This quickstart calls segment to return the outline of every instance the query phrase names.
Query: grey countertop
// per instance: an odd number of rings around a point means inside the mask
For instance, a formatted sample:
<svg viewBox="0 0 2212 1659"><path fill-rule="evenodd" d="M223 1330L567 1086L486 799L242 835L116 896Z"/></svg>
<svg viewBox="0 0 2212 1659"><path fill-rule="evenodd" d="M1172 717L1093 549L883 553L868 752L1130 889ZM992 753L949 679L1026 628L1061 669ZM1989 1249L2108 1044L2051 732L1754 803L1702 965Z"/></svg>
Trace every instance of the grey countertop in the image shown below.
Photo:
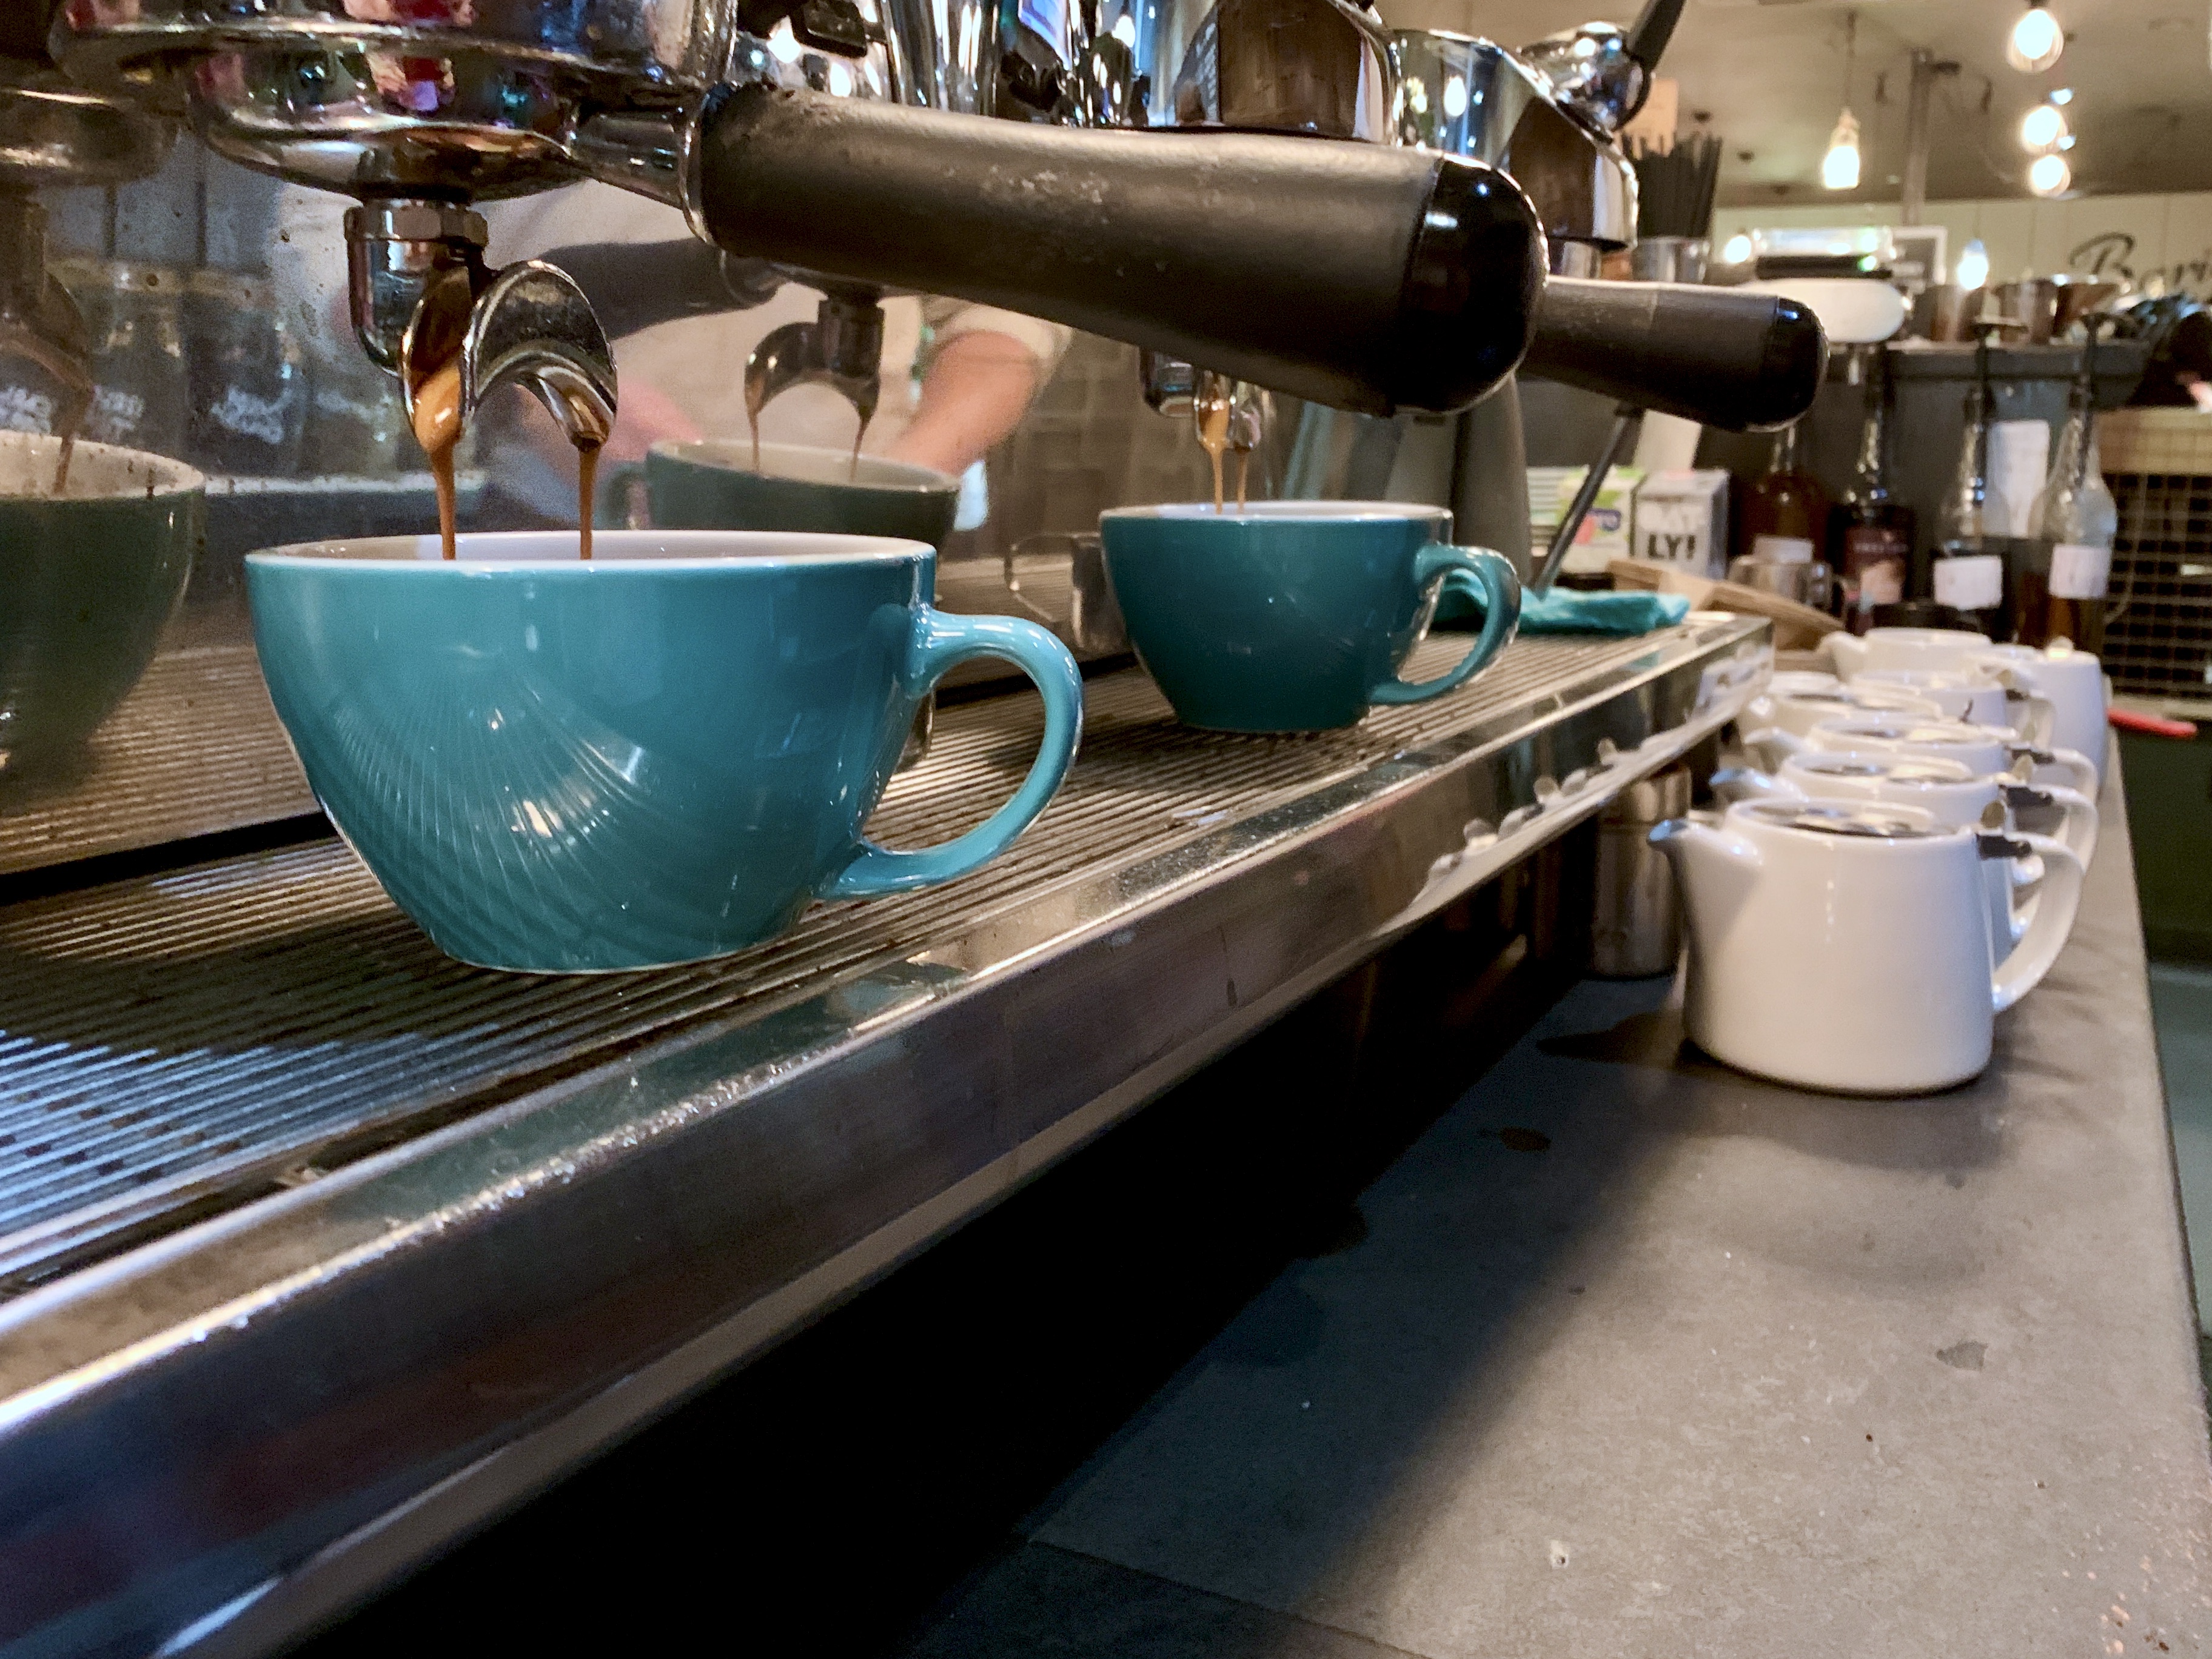
<svg viewBox="0 0 2212 1659"><path fill-rule="evenodd" d="M2000 1024L1996 1060L1978 1084L1933 1098L1880 1102L1801 1094L1735 1074L1684 1050L1664 981L1581 985L1362 1199L1365 1239L1279 1279L1042 1510L1018 1548L920 1644L916 1654L1257 1652L1320 1656L1842 1656L2199 1653L2212 1629L2212 1489L2191 1300L2124 824L2114 783L2081 922L2049 980ZM1512 1150L1502 1127L1549 1137L1540 1154Z"/></svg>

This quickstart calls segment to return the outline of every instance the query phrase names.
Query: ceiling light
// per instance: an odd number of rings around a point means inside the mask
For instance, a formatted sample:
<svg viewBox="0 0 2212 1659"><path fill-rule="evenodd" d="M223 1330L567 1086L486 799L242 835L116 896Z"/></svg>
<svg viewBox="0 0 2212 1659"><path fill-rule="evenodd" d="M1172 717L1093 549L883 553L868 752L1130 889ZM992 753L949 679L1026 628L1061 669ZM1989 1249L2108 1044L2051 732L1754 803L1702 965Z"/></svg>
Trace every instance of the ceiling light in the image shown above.
<svg viewBox="0 0 2212 1659"><path fill-rule="evenodd" d="M1829 191L1847 191L1857 188L1862 173L1858 125L1847 107L1840 115L1821 166L1821 183Z"/></svg>
<svg viewBox="0 0 2212 1659"><path fill-rule="evenodd" d="M1859 129L1848 105L1856 40L1856 12L1847 13L1842 108L1820 169L1823 188L1835 191L1853 190L1858 187L1861 173Z"/></svg>
<svg viewBox="0 0 2212 1659"><path fill-rule="evenodd" d="M2029 168L2028 181L2031 190L2041 196L2055 196L2067 190L2072 182L2071 168L2062 155L2053 153L2039 157Z"/></svg>
<svg viewBox="0 0 2212 1659"><path fill-rule="evenodd" d="M1959 289L1969 291L1984 287L1988 280L1990 265L1984 245L1978 239L1969 241L1960 253L1954 272L1954 283Z"/></svg>
<svg viewBox="0 0 2212 1659"><path fill-rule="evenodd" d="M2070 102L2074 96L2073 89L2062 87L2052 90L2047 95L2047 101L2053 105L2063 106Z"/></svg>
<svg viewBox="0 0 2212 1659"><path fill-rule="evenodd" d="M2061 111L2048 104L2039 104L2031 108L2022 118L2019 130L2020 143L2030 154L2040 154L2056 148L2068 135L2067 125Z"/></svg>
<svg viewBox="0 0 2212 1659"><path fill-rule="evenodd" d="M2064 48L2063 31L2041 0L2029 0L2028 9L2017 20L2007 40L2005 53L2008 62L2017 70L2028 73L2041 73L2057 64Z"/></svg>

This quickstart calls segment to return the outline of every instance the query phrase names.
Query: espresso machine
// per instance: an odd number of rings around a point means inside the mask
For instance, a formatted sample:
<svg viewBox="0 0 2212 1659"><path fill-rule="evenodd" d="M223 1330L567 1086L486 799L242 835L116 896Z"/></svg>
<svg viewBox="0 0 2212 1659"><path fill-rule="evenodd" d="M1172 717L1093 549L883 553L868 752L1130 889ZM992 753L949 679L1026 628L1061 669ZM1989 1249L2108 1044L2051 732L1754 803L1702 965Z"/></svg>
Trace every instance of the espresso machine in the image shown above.
<svg viewBox="0 0 2212 1659"><path fill-rule="evenodd" d="M730 254L826 278L835 315L756 365L766 392L804 374L863 378L869 290L916 289L1003 306L1217 365L1240 378L1355 409L1458 408L1492 387L1525 349L1544 268L1543 240L1521 191L1496 167L1385 149L1326 152L1276 134L1136 138L1091 127L1100 53L1082 33L1079 9L1018 9L1026 24L981 7L957 8L941 33L933 9L881 0L716 0L673 7L619 0L487 9L455 0L406 8L403 21L365 21L340 0L246 15L210 0L139 0L65 8L48 42L60 69L79 84L180 117L221 156L360 199L346 226L355 326L372 359L398 368L409 326L428 298L447 316L458 283L483 312L462 329L521 343L519 362L557 363L589 386L596 338L568 338L565 313L541 339L497 313L511 299L483 264L483 229L471 204L596 177L683 208L694 229ZM1304 325L1317 301L1340 322L1326 334ZM463 365L470 402L484 392L471 351Z"/></svg>
<svg viewBox="0 0 2212 1659"><path fill-rule="evenodd" d="M1727 428L1759 429L1784 422L1810 398L1824 356L1816 324L1796 309L1706 290L1595 283L1601 258L1634 242L1636 176L1614 135L1641 105L1681 9L1680 0L1651 0L1632 27L1589 23L1514 52L1485 40L1438 32L1390 32L1358 0L1304 0L1290 8L1239 0L1132 7L1121 19L1141 82L1132 119L1188 131L1281 131L1455 155L1507 171L1528 196L1546 235L1549 279L1521 370ZM1499 548L1528 568L1519 408L1509 386L1448 422L1345 418L1343 404L1277 412L1285 434L1269 459L1290 495L1422 495L1454 507L1462 538ZM1188 419L1203 394L1233 409L1232 441L1256 447L1268 402L1261 389L1155 352L1143 360L1144 395L1155 410ZM1426 467L1399 464L1417 446L1431 451ZM1141 95L1165 80L1165 94Z"/></svg>

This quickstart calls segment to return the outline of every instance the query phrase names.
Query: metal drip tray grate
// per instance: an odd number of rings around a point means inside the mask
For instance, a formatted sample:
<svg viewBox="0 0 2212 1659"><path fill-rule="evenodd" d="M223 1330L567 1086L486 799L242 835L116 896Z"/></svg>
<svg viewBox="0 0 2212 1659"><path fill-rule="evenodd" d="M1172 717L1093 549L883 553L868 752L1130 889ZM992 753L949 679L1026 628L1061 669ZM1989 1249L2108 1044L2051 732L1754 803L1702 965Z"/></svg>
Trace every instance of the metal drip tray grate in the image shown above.
<svg viewBox="0 0 2212 1659"><path fill-rule="evenodd" d="M268 698L252 645L240 644L168 652L156 658L131 693L75 757L0 773L0 873L33 867L316 811L315 803Z"/></svg>
<svg viewBox="0 0 2212 1659"><path fill-rule="evenodd" d="M1083 753L1060 798L1013 852L975 876L932 892L814 908L787 937L708 965L616 977L532 977L471 970L437 953L337 842L267 853L0 908L0 1288L16 1286L264 1190L306 1165L350 1157L556 1076L605 1062L645 1040L743 1003L778 1000L866 964L906 954L1069 877L1146 858L1506 709L1534 712L1653 650L1646 641L1520 641L1470 691L1421 707L1378 711L1358 729L1304 738L1199 733L1176 726L1147 678L1132 669L1091 684ZM1031 756L1041 715L1035 696L1023 694L946 708L929 760L894 781L871 831L892 846L939 842L979 820L1003 799ZM1451 638L1425 645L1408 672L1438 673L1466 644Z"/></svg>

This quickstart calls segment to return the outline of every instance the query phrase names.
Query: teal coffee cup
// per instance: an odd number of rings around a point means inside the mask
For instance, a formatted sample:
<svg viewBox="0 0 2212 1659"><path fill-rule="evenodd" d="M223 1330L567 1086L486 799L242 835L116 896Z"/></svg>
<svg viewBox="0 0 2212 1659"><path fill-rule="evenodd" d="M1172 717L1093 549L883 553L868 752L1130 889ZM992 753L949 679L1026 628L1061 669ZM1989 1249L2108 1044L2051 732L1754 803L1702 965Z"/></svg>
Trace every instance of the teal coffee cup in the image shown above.
<svg viewBox="0 0 2212 1659"><path fill-rule="evenodd" d="M1309 732L1352 726L1372 706L1416 703L1443 695L1473 678L1513 638L1521 590L1510 564L1495 552L1446 544L1447 513L1415 504L1275 501L1225 513L1197 504L1113 509L1101 518L1107 573L1135 653L1186 725L1249 733ZM1432 680L1409 684L1398 672L1425 634L1442 592L1469 599L1483 617L1471 647L1452 670Z"/></svg>
<svg viewBox="0 0 2212 1659"><path fill-rule="evenodd" d="M481 966L545 973L625 969L699 960L758 943L787 929L811 900L896 893L954 879L1001 854L1046 806L1074 758L1081 721L1081 684L1074 659L1046 629L1015 617L951 616L931 606L934 552L921 542L790 532L601 532L592 562L580 562L573 532L464 536L457 562L441 560L434 537L312 544L250 554L246 573L260 660L277 711L328 816L395 900L447 954ZM933 849L892 852L863 837L921 698L956 664L985 655L1012 661L1040 687L1046 720L1039 753L1013 798L975 830Z"/></svg>
<svg viewBox="0 0 2212 1659"><path fill-rule="evenodd" d="M657 528L781 530L879 536L923 542L941 550L955 524L959 481L928 468L866 454L854 460L849 453L793 444L765 443L760 446L761 466L753 468L751 444L744 439L656 444L643 465L652 524Z"/></svg>
<svg viewBox="0 0 2212 1659"><path fill-rule="evenodd" d="M60 454L59 440L41 434L0 432L0 768L69 751L91 734L137 684L154 656L159 636L180 602L205 529L204 483L198 473L174 460L89 441L76 445L64 496L52 494Z"/></svg>

